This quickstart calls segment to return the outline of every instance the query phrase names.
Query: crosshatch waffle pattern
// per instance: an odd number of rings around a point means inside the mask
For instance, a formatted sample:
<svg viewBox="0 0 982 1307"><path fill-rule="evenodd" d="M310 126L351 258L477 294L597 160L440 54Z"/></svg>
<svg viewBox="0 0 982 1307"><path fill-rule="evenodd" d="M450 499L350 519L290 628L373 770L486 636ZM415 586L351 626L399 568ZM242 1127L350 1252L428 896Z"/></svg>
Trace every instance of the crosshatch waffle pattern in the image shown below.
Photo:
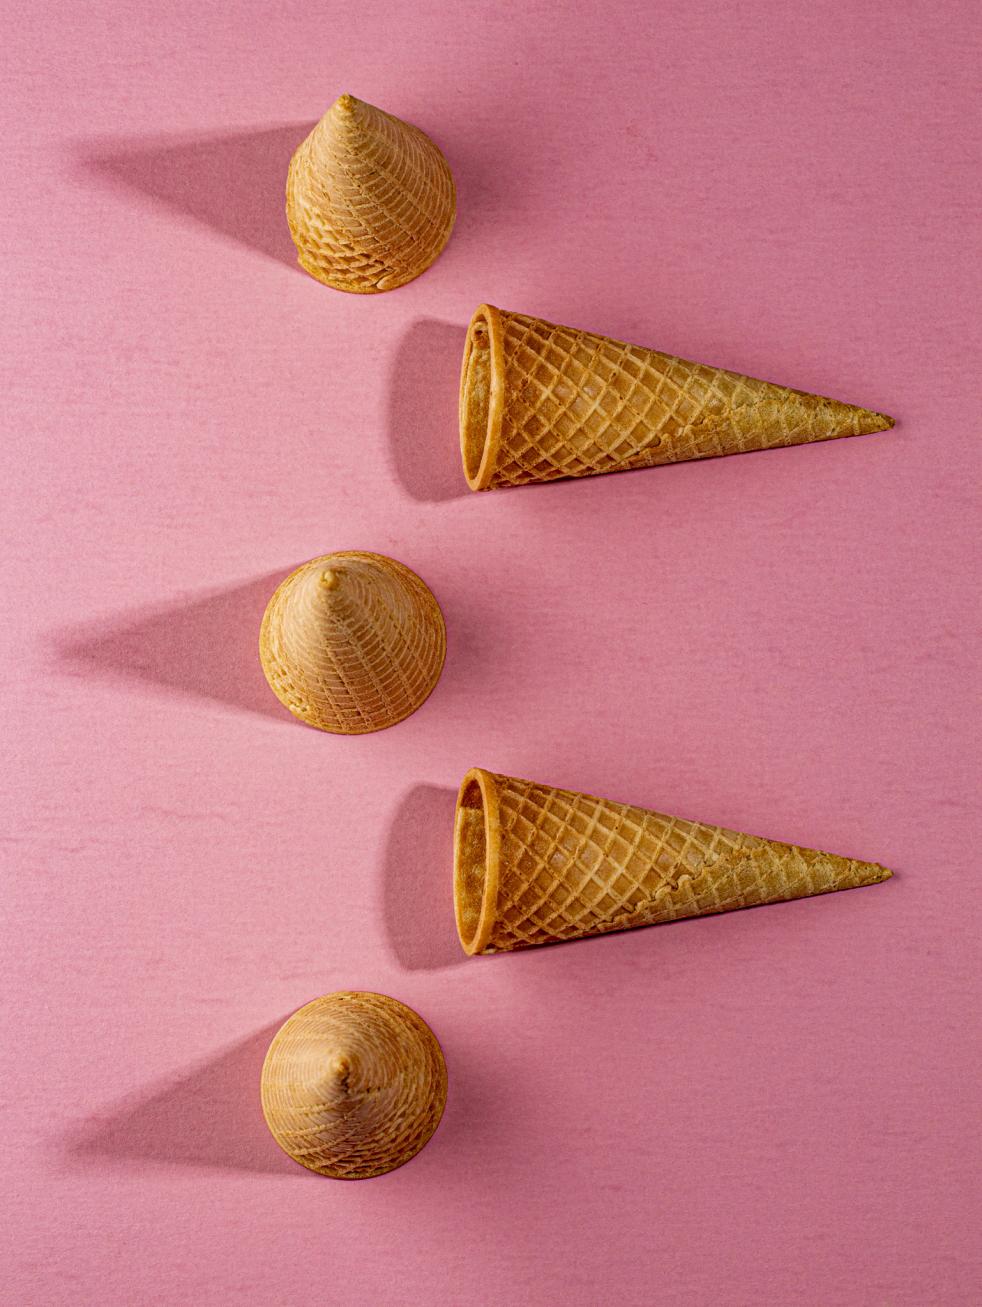
<svg viewBox="0 0 982 1307"><path fill-rule="evenodd" d="M420 130L353 97L342 96L301 144L291 160L287 184L287 216L301 266L315 278L335 288L356 293L373 293L392 289L414 279L436 259L449 238L455 219L455 186L446 160L434 143Z"/></svg>
<svg viewBox="0 0 982 1307"><path fill-rule="evenodd" d="M315 1000L290 1017L272 1040L262 1071L261 1093L264 1116L277 1143L290 1157L310 1169L336 1178L359 1179L383 1174L405 1163L425 1145L441 1120L447 1094L447 1074L443 1054L430 1028L414 1011L388 996L362 992L339 992Z"/></svg>
<svg viewBox="0 0 982 1307"><path fill-rule="evenodd" d="M504 362L504 404L500 446L496 468L487 488L585 476L880 431L893 425L892 419L872 411L519 314L500 312Z"/></svg>
<svg viewBox="0 0 982 1307"><path fill-rule="evenodd" d="M878 883L891 875L887 868L513 778L496 776L501 838L497 911L486 952L510 950Z"/></svg>
<svg viewBox="0 0 982 1307"><path fill-rule="evenodd" d="M323 556L300 567L279 586L267 608L260 632L260 656L267 680L280 701L303 722L334 733L357 734L383 729L407 717L423 703L438 681L446 653L445 627L440 607L422 580L402 564L378 554L350 552Z"/></svg>

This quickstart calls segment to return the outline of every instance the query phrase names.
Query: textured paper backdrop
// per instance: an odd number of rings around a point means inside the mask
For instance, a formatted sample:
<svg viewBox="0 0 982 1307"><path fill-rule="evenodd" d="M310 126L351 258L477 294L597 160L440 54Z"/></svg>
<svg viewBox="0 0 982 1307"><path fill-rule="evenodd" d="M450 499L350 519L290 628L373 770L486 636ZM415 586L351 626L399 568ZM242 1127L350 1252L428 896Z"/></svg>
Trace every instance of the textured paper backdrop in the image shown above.
<svg viewBox="0 0 982 1307"><path fill-rule="evenodd" d="M978 1042L978 592L979 288L970 221L979 197L972 96L974 6L968 3L514 4L387 3L6 4L3 112L4 724L2 733L4 1104L4 1296L11 1304L551 1304L907 1305L978 1303ZM898 876L874 889L508 957L465 961L453 938L448 888L452 790L471 763L888 863ZM482 299L886 410L899 421L889 434L478 498L466 492L457 464L454 391L464 324ZM278 1154L259 1116L257 1074L272 1029L301 1002L340 987L378 988L418 1008L444 1044L452 1086L444 1124L418 1159L385 1179L348 1186L305 1173ZM446 611L450 650L443 682L421 712L387 734L342 740L299 727L265 689L254 654L259 616L277 577L305 558L333 548L389 551L426 577ZM342 89L420 124L444 148L459 184L459 226L444 256L423 279L385 297L344 297L296 270L281 203L289 151Z"/></svg>

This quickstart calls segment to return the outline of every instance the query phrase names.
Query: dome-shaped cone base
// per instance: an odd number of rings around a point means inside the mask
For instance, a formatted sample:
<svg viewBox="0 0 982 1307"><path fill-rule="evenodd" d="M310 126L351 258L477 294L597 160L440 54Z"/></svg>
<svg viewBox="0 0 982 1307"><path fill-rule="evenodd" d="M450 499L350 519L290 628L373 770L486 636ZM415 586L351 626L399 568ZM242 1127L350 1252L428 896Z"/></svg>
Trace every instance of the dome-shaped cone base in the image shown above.
<svg viewBox="0 0 982 1307"><path fill-rule="evenodd" d="M473 768L464 779L458 799L455 826L454 894L458 932L468 954L505 951L853 888L886 880L893 874L884 867L513 778Z"/></svg>
<svg viewBox="0 0 982 1307"><path fill-rule="evenodd" d="M317 1173L344 1179L361 1179L383 1174L408 1162L429 1140L443 1115L447 1091L447 1073L442 1051L430 1028L415 1012L391 997L367 992L339 992L315 1000L292 1015L276 1034L267 1053L261 1076L262 1108L270 1130L279 1146L294 1160Z"/></svg>
<svg viewBox="0 0 982 1307"><path fill-rule="evenodd" d="M468 329L460 385L460 436L465 475L471 489L479 490L579 477L877 432L893 427L893 419L873 411L567 327L482 305L475 313Z"/></svg>
<svg viewBox="0 0 982 1307"><path fill-rule="evenodd" d="M276 590L267 607L260 632L260 657L266 679L281 702L303 722L334 734L360 734L384 729L406 718L423 704L439 680L446 654L445 624L438 603L424 582L406 566L382 555L358 552L340 552L311 560L289 575Z"/></svg>
<svg viewBox="0 0 982 1307"><path fill-rule="evenodd" d="M341 95L295 152L289 168L286 195L287 217L301 266L315 278L336 289L356 293L377 293L399 287L420 275L439 255L453 230L456 208L455 186L448 164L438 147L419 129L351 96Z"/></svg>

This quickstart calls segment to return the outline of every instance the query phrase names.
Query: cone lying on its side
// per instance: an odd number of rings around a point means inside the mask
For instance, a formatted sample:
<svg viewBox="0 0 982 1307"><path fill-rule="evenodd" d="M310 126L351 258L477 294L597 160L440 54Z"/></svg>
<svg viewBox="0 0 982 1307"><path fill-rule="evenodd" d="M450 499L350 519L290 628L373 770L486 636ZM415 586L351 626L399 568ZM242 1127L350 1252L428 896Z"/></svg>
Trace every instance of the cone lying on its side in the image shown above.
<svg viewBox="0 0 982 1307"><path fill-rule="evenodd" d="M297 1162L319 1173L342 1179L361 1179L383 1174L410 1160L429 1141L441 1118L447 1095L447 1073L442 1051L427 1024L412 1010L391 997L367 992L339 992L312 1001L290 1017L273 1038L261 1074L262 1111L278 1145Z"/></svg>
<svg viewBox="0 0 982 1307"><path fill-rule="evenodd" d="M584 476L879 431L893 427L893 419L878 413L574 329L482 305L473 316L466 340L460 390L460 434L465 474L471 489L478 490Z"/></svg>
<svg viewBox="0 0 982 1307"><path fill-rule="evenodd" d="M455 186L444 155L422 131L349 95L341 95L298 148L291 161L287 183L287 216L301 266L313 277L337 289L357 293L373 293L393 289L417 277L437 258L450 236L455 217Z"/></svg>
<svg viewBox="0 0 982 1307"><path fill-rule="evenodd" d="M458 933L467 954L505 951L878 883L892 875L886 868L588 796L473 769L464 778L458 798L455 827L454 892Z"/></svg>
<svg viewBox="0 0 982 1307"><path fill-rule="evenodd" d="M397 723L420 707L436 685L443 666L446 649L445 627L440 607L424 582L407 567L385 556L371 553L345 552L322 556L301 566L280 584L267 606L260 633L260 657L267 680L280 701L300 719L329 733L358 734L379 730Z"/></svg>

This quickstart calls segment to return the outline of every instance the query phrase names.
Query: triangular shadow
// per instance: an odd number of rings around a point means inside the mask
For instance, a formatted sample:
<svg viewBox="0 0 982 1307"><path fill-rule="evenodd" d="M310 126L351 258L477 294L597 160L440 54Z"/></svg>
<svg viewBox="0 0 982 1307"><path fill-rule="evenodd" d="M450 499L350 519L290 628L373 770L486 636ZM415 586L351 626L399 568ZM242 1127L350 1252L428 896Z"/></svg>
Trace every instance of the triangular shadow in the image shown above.
<svg viewBox="0 0 982 1307"><path fill-rule="evenodd" d="M266 1051L281 1021L267 1027L178 1077L134 1094L109 1108L94 1114L75 1128L66 1141L68 1159L75 1165L104 1165L107 1158L124 1166L151 1162L263 1173L300 1173L299 1168L277 1148L265 1125L260 1104L260 1073Z"/></svg>
<svg viewBox="0 0 982 1307"><path fill-rule="evenodd" d="M285 214L285 183L291 154L313 126L308 121L228 133L200 133L135 137L96 137L76 143L76 157L82 170L117 191L135 195L204 224L229 239L300 271Z"/></svg>
<svg viewBox="0 0 982 1307"><path fill-rule="evenodd" d="M259 629L265 606L284 573L279 571L241 585L181 602L174 602L141 612L103 620L54 634L53 640L58 668L67 674L87 678L92 676L150 683L171 692L211 699L288 723L291 718L277 702L264 679L258 657Z"/></svg>
<svg viewBox="0 0 982 1307"><path fill-rule="evenodd" d="M410 970L436 970L466 962L455 928L451 888L452 880L452 837L456 796L453 790L426 784L415 785L402 799L390 827L383 864L383 915L390 942L401 964Z"/></svg>

